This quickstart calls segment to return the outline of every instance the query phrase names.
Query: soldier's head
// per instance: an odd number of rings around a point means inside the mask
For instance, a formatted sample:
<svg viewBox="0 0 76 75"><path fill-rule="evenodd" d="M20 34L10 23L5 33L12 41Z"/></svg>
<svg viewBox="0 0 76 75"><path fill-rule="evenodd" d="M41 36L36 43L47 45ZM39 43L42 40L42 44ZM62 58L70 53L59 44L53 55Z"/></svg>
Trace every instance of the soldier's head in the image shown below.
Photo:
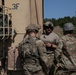
<svg viewBox="0 0 76 75"><path fill-rule="evenodd" d="M34 24L31 24L27 26L26 29L26 33L30 35L32 33L33 34L37 34L39 30L39 26Z"/></svg>
<svg viewBox="0 0 76 75"><path fill-rule="evenodd" d="M54 27L53 23L49 21L47 21L43 26L43 27L45 31L45 32L49 34L53 31Z"/></svg>
<svg viewBox="0 0 76 75"><path fill-rule="evenodd" d="M63 26L63 30L64 34L69 34L67 33L72 34L74 30L74 25L73 24L69 22L70 23L65 23Z"/></svg>

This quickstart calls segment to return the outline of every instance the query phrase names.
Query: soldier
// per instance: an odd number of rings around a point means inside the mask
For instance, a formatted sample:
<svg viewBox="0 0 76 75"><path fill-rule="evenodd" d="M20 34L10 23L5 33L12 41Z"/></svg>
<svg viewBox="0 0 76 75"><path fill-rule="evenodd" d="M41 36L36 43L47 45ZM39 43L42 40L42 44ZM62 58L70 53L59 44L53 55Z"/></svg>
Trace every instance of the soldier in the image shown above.
<svg viewBox="0 0 76 75"><path fill-rule="evenodd" d="M59 67L56 75L76 75L76 40L72 35L74 29L74 25L71 23L68 23L64 24L63 28L64 36L61 37L59 41L58 46L56 50L56 54L57 60L58 62L57 67Z"/></svg>
<svg viewBox="0 0 76 75"><path fill-rule="evenodd" d="M59 37L58 35L53 32L54 27L52 22L49 21L45 23L44 26L44 30L45 30L44 34L41 35L40 38L45 44L46 46L48 59L48 63L50 64L49 70L50 68L49 75L53 75L54 71L53 73L54 69L54 67L53 62L54 64L53 60L54 62L54 52L58 43Z"/></svg>
<svg viewBox="0 0 76 75"><path fill-rule="evenodd" d="M39 29L36 25L32 24L28 26L26 30L26 34L28 35L27 39L26 36L21 43L19 45L19 51L21 58L22 60L23 58L23 63L24 75L44 75L41 64L44 64L43 68L45 66L46 69L48 66L47 62L46 49L44 44L41 40L36 37L37 34Z"/></svg>

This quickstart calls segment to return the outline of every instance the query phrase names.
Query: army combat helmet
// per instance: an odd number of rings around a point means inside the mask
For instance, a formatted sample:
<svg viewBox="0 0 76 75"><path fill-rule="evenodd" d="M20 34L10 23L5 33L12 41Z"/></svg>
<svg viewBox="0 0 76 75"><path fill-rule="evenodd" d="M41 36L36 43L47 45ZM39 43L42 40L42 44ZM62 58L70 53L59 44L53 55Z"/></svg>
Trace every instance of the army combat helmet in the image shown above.
<svg viewBox="0 0 76 75"><path fill-rule="evenodd" d="M63 27L63 31L73 31L74 29L74 25L71 23L65 23Z"/></svg>
<svg viewBox="0 0 76 75"><path fill-rule="evenodd" d="M27 33L32 32L38 33L39 29L39 26L34 24L31 24L26 27L26 31Z"/></svg>
<svg viewBox="0 0 76 75"><path fill-rule="evenodd" d="M51 28L53 31L54 26L52 22L48 21L43 25L44 27L44 29Z"/></svg>

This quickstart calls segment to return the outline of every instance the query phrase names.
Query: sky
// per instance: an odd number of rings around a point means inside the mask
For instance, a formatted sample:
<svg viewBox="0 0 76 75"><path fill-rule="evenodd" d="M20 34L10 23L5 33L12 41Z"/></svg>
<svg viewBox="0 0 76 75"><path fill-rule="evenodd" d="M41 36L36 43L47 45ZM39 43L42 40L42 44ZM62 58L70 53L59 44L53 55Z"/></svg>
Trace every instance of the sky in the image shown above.
<svg viewBox="0 0 76 75"><path fill-rule="evenodd" d="M51 18L49 19L53 18L57 19L60 18L64 18L66 16L70 16L71 17L76 16L76 0L44 0L44 18Z"/></svg>

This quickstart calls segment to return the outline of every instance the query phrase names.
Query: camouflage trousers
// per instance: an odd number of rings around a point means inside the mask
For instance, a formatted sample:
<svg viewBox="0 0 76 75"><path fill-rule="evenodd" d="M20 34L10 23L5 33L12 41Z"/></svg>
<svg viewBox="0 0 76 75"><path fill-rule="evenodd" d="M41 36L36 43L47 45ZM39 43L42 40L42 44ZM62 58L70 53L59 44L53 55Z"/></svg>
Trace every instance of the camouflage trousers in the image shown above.
<svg viewBox="0 0 76 75"><path fill-rule="evenodd" d="M22 75L44 75L43 71L41 70L36 72L31 73L33 72L24 71L24 74Z"/></svg>
<svg viewBox="0 0 76 75"><path fill-rule="evenodd" d="M48 75L54 75L54 70L55 68L53 64L54 64L54 54L47 54L47 56L49 67L49 71Z"/></svg>
<svg viewBox="0 0 76 75"><path fill-rule="evenodd" d="M60 71L57 71L56 75L76 75L76 72L71 72L62 70L58 70Z"/></svg>

